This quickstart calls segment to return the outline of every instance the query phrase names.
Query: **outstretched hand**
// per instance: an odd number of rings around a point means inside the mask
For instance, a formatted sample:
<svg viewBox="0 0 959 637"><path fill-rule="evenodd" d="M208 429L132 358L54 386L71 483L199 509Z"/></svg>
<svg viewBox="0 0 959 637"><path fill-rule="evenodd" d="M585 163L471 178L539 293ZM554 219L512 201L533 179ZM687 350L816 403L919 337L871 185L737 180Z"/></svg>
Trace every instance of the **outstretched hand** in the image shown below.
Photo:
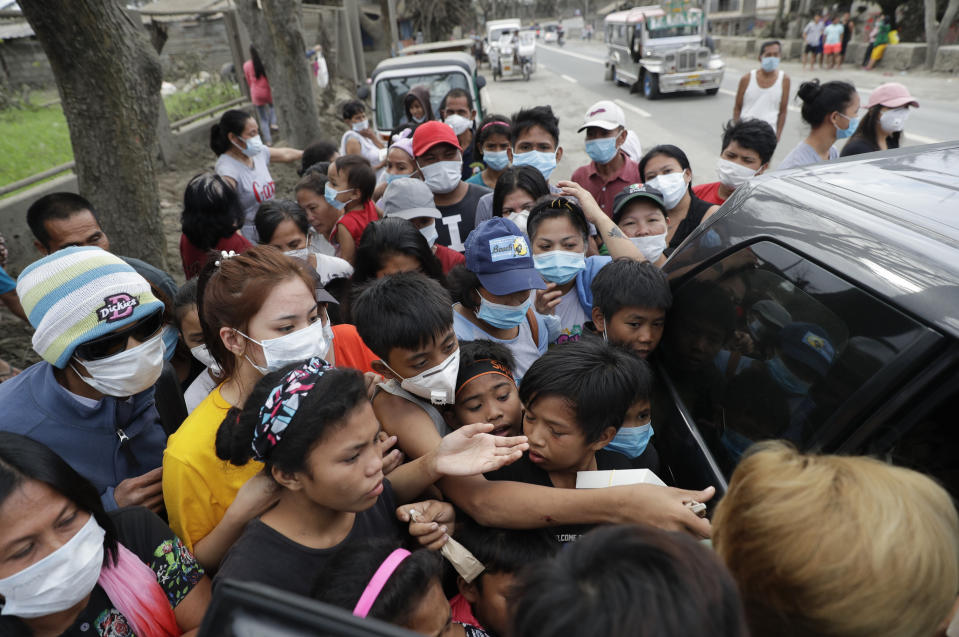
<svg viewBox="0 0 959 637"><path fill-rule="evenodd" d="M524 451L529 448L527 436L502 437L489 434L495 427L489 423L478 423L462 427L444 437L435 452L435 467L438 474L450 476L467 476L480 474L496 470L519 459Z"/></svg>

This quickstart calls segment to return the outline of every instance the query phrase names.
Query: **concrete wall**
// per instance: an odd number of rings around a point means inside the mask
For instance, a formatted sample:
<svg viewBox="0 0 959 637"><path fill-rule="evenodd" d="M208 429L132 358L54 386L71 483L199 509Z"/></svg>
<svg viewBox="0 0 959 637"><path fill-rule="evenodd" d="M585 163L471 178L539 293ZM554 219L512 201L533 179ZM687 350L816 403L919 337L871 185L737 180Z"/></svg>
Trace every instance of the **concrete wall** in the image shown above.
<svg viewBox="0 0 959 637"><path fill-rule="evenodd" d="M890 70L907 70L913 68L921 68L925 62L926 48L925 43L903 43L888 46L878 67ZM759 38L739 36L714 36L713 39L720 54L732 57L756 57L760 44L767 38ZM959 71L959 45L939 48L935 70L950 72ZM790 60L800 59L804 46L802 39L780 39L783 47L783 59ZM846 56L846 60L851 63L860 64L868 47L865 43L853 41L848 44Z"/></svg>
<svg viewBox="0 0 959 637"><path fill-rule="evenodd" d="M165 23L168 29L168 39L164 47L160 58L166 80L179 79L184 77L184 71L190 73L200 70L205 70L216 77L222 65L233 61L227 38L225 25L222 17L212 20L202 20Z"/></svg>
<svg viewBox="0 0 959 637"><path fill-rule="evenodd" d="M53 74L41 45L35 38L18 38L16 39L0 41L0 77L10 85L15 88L26 85L36 88L40 88L54 85Z"/></svg>
<svg viewBox="0 0 959 637"><path fill-rule="evenodd" d="M954 45L950 46L943 46L938 49L934 67L934 70L951 73L959 72L959 45Z"/></svg>

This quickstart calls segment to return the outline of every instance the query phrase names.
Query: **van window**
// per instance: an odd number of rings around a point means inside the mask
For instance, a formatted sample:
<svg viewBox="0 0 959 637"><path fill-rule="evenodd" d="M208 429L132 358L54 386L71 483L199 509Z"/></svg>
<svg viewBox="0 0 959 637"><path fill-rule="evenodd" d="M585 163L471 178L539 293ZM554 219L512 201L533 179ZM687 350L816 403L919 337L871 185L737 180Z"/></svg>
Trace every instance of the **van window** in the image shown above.
<svg viewBox="0 0 959 637"><path fill-rule="evenodd" d="M917 342L926 329L905 315L803 257L771 242L759 242L733 253L674 290L674 302L668 318L661 355L665 369L702 436L727 478L747 446L764 439L785 438L802 450L815 448L819 438L835 431L832 417L849 401L856 401L856 392L882 368Z"/></svg>
<svg viewBox="0 0 959 637"><path fill-rule="evenodd" d="M385 79L377 81L375 100L377 129L384 131L392 130L401 123L405 121L405 114L403 100L411 88L417 86L426 86L429 90L431 103L434 114L438 115L440 102L449 90L456 88L460 88L470 91L470 87L465 73L451 73L428 74Z"/></svg>

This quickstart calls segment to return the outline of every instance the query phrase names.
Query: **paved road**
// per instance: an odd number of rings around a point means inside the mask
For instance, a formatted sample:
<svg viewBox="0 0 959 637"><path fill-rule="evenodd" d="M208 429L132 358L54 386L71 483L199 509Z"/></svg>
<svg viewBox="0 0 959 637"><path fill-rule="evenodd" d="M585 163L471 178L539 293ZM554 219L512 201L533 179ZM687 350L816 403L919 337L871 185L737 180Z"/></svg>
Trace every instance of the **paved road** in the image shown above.
<svg viewBox="0 0 959 637"><path fill-rule="evenodd" d="M484 68L494 112L510 114L522 107L549 103L560 119L561 139L564 154L553 179L567 178L576 167L589 161L583 148L584 136L576 133L587 107L599 99L612 99L624 109L628 126L638 134L644 149L663 143L673 143L688 153L694 172L694 183L715 181L714 167L720 150L722 125L731 117L738 79L751 68L751 60L728 59L722 87L717 95L707 96L703 93L678 94L650 102L638 94L630 94L629 89L604 80L604 46L596 43L570 42L563 48L543 44L537 47L538 67L529 83L521 79L493 82L488 69ZM792 78L793 98L800 81L813 77L850 80L857 86L864 103L873 88L886 81L902 81L921 102L921 108L912 112L906 128L905 146L959 138L959 116L955 105L959 100L959 82L940 76L910 76L870 74L851 67L840 72L801 72L797 63L784 63L783 67ZM797 103L791 101L784 131L772 163L774 168L795 145L808 134L808 127L801 120Z"/></svg>

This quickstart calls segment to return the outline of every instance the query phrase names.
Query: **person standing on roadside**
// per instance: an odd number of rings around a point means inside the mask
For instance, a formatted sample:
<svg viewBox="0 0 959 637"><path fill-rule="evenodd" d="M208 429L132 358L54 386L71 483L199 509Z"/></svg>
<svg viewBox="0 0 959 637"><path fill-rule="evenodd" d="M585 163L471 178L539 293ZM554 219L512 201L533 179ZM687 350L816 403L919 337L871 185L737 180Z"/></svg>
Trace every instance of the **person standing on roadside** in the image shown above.
<svg viewBox="0 0 959 637"><path fill-rule="evenodd" d="M840 64L842 51L842 42L845 32L845 28L843 24L837 20L833 19L829 25L824 28L824 39L823 56L824 60L828 55L828 69L832 69Z"/></svg>
<svg viewBox="0 0 959 637"><path fill-rule="evenodd" d="M801 83L797 95L803 102L802 118L811 128L809 135L792 150L780 164L776 170L783 170L832 160L839 158L839 151L835 146L837 140L850 138L859 126L860 98L854 86L846 82L832 81L821 84L816 79Z"/></svg>
<svg viewBox="0 0 959 637"><path fill-rule="evenodd" d="M824 27L819 14L815 14L812 19L804 28L802 33L805 42L802 63L802 69L805 70L807 59L809 59L809 69L814 70L816 60L819 59L821 68L822 64L822 54L821 41L824 31Z"/></svg>
<svg viewBox="0 0 959 637"><path fill-rule="evenodd" d="M766 121L775 132L777 141L780 139L786 118L790 88L790 79L784 71L778 68L781 58L781 42L773 40L762 43L759 55L760 68L752 70L740 79L733 111L733 120L738 121L751 118Z"/></svg>
<svg viewBox="0 0 959 637"><path fill-rule="evenodd" d="M250 98L256 110L263 139L266 145L272 145L271 133L278 130L270 85L264 67L256 49L251 45L249 49L251 58L243 64L244 76L250 91Z"/></svg>
<svg viewBox="0 0 959 637"><path fill-rule="evenodd" d="M844 28L841 50L837 67L837 70L841 69L842 65L844 61L849 42L851 41L855 33L855 23L850 14L847 12L842 15L842 23Z"/></svg>

